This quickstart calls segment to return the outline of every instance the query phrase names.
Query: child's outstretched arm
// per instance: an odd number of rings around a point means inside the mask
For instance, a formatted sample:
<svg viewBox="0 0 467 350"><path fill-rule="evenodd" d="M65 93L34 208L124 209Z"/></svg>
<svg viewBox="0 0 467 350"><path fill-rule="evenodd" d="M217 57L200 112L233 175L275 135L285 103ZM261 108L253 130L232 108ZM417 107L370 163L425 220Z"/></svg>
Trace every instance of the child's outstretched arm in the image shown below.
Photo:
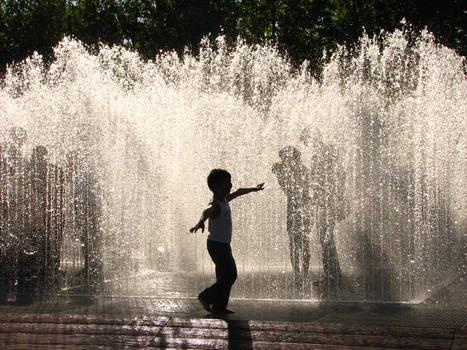
<svg viewBox="0 0 467 350"><path fill-rule="evenodd" d="M248 188L241 188L231 193L226 197L227 201L230 201L242 195L249 194L247 193L259 191L264 189L264 183L260 183L262 184L258 184L256 187Z"/></svg>
<svg viewBox="0 0 467 350"><path fill-rule="evenodd" d="M209 218L215 218L220 212L220 208L218 204L214 202L213 202L204 210L200 219L198 223L188 231L192 232L191 233L195 232L199 229L201 229L203 233L205 228L204 222Z"/></svg>

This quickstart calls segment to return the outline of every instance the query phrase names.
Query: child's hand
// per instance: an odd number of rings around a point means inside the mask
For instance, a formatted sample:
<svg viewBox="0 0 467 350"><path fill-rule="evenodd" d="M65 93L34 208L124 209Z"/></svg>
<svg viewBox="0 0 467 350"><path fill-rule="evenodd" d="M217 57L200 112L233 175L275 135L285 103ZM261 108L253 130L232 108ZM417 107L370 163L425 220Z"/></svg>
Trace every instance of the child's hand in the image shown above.
<svg viewBox="0 0 467 350"><path fill-rule="evenodd" d="M200 222L189 230L191 234L192 233L197 233L195 232L199 229L201 229L203 233L205 228L204 222L200 221Z"/></svg>
<svg viewBox="0 0 467 350"><path fill-rule="evenodd" d="M259 191L264 189L264 183L260 183L262 184L258 184L255 189L255 191Z"/></svg>

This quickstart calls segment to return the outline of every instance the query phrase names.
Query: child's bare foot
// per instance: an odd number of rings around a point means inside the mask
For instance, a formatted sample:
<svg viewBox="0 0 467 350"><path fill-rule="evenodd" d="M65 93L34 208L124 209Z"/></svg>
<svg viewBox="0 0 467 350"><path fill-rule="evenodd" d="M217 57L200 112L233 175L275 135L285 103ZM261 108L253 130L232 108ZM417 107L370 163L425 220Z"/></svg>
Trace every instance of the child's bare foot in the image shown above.
<svg viewBox="0 0 467 350"><path fill-rule="evenodd" d="M206 311L211 313L212 312L211 308L209 304L204 298L201 294L198 297L198 299L201 304Z"/></svg>

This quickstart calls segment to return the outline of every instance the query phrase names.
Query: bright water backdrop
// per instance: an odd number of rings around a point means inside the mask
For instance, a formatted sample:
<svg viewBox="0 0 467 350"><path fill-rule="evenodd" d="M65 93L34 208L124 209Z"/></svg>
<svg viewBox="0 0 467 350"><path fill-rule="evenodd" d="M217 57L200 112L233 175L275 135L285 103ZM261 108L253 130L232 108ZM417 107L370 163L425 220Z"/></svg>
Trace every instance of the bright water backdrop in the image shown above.
<svg viewBox="0 0 467 350"><path fill-rule="evenodd" d="M337 148L346 173L346 195L350 203L350 215L336 226L336 243L347 287L343 299L413 301L424 297L465 270L466 190L466 151L467 83L463 60L451 50L436 44L432 36L425 32L415 44L409 45L402 32L387 33L383 43L365 36L360 40L360 53L352 58L344 48L339 49L325 66L320 82L310 76L306 68L294 69L274 47L250 46L240 41L234 48L228 48L220 36L214 48L203 40L199 57L163 52L151 62L143 62L137 54L120 47L102 47L97 54L90 54L80 42L66 38L55 48L56 59L46 70L40 56L34 55L7 72L0 94L1 143L8 143L8 129L22 126L27 132L27 141L22 151L26 158L37 144L47 147L49 160L65 167L71 155L76 159L76 178L92 176L97 184L93 189L101 207L98 226L103 239L102 250L105 279L109 280L143 271L161 271L172 276L199 276L200 286L209 284L215 274L205 247L205 234L190 235L187 231L198 219L202 209L211 200L205 177L211 168L222 167L232 172L234 188L266 182L266 190L232 202L234 231L232 244L240 275L233 296L272 298L294 298L286 225L286 199L270 170L281 148L292 144L302 152L304 164L310 161L312 150L307 149L300 138L305 130L321 135L324 142ZM81 242L69 214L61 247L61 269L66 272L69 265L82 264ZM321 246L314 230L311 234L313 278L317 278L321 269ZM319 294L311 290L300 297L319 298ZM200 291L193 289L187 295L194 295Z"/></svg>

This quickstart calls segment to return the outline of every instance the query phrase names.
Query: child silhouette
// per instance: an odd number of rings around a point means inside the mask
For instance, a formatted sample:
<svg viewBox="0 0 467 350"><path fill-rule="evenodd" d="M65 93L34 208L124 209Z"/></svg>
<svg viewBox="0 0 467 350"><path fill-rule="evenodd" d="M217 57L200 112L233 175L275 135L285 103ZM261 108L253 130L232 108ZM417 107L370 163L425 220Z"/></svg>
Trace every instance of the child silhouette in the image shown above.
<svg viewBox="0 0 467 350"><path fill-rule="evenodd" d="M209 219L207 246L208 251L215 265L216 277L216 282L199 294L198 299L206 311L215 314L223 314L234 313L226 308L229 300L231 288L237 277L237 271L230 244L232 233L232 223L229 202L239 196L252 192L263 190L264 183L251 188L241 188L231 193L232 184L231 181L231 175L228 171L221 169L213 169L210 173L207 179L208 187L213 193L213 198L208 207L204 210L198 223L189 230L193 233L200 229L204 232L204 222Z"/></svg>

